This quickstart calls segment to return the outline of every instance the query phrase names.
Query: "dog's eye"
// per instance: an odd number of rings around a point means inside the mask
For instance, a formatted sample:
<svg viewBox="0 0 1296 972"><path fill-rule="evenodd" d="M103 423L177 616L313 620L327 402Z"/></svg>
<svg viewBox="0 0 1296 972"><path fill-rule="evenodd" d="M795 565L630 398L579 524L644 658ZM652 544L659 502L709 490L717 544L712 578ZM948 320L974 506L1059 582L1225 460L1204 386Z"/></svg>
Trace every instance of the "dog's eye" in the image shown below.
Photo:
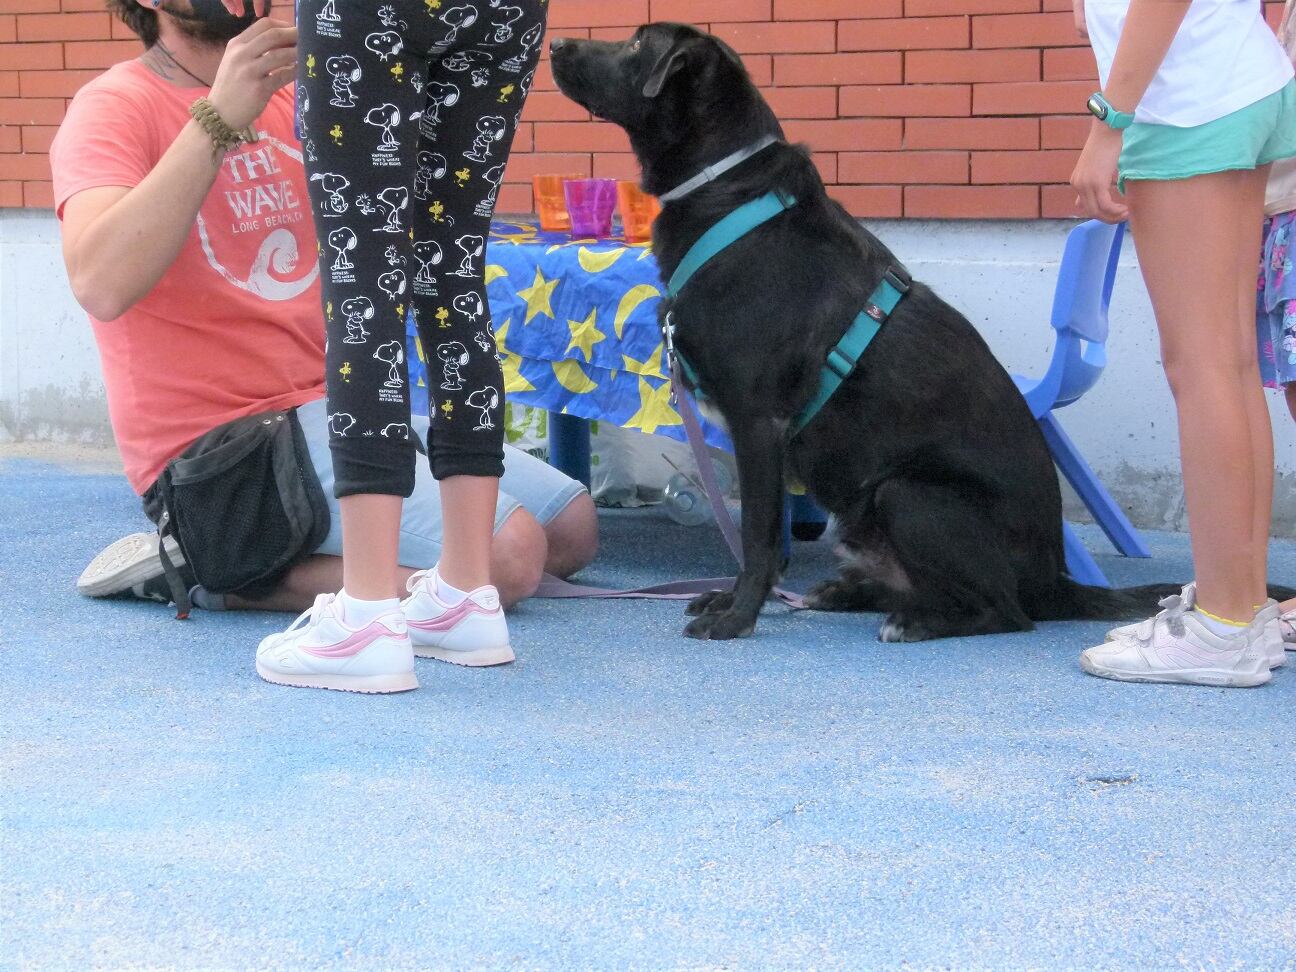
<svg viewBox="0 0 1296 972"><path fill-rule="evenodd" d="M641 48L642 43L640 39L636 39L633 43L630 48L630 53L637 53Z"/></svg>

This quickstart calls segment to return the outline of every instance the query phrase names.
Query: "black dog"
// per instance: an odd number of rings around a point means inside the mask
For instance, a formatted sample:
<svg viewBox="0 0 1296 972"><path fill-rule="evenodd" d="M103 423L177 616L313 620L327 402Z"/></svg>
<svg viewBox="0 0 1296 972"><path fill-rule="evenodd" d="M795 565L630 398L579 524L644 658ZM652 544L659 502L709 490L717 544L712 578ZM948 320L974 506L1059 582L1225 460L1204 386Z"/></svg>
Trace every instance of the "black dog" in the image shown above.
<svg viewBox="0 0 1296 972"><path fill-rule="evenodd" d="M750 634L778 573L785 470L790 470L837 520L846 562L841 578L815 587L807 604L823 611L888 611L881 640L904 641L1030 629L1038 619L1128 618L1152 603L1133 594L1083 587L1065 575L1059 483L1046 444L1015 385L969 321L917 281L839 390L800 435L790 436L790 422L811 399L827 356L896 258L827 194L806 150L785 144L779 122L752 83L738 55L721 41L682 24L653 24L621 43L555 39L552 45L554 75L561 90L586 109L628 131L648 192L663 195L735 152L770 135L780 140L714 181L666 206L654 227L655 251L666 279L705 231L745 202L779 189L798 203L737 242L705 265L671 308L678 346L697 372L699 387L724 417L733 438L740 477L744 566L733 592L707 594L690 603L688 636L723 640ZM1145 597L1171 588L1142 589Z"/></svg>

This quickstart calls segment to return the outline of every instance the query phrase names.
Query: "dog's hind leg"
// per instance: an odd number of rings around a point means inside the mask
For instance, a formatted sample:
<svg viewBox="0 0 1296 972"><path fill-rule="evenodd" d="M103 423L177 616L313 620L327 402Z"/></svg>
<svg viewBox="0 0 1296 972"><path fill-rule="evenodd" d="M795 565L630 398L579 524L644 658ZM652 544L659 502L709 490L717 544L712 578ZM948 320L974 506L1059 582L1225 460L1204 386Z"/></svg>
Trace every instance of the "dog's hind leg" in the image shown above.
<svg viewBox="0 0 1296 972"><path fill-rule="evenodd" d="M870 521L869 525L856 530L836 548L843 561L841 573L838 578L815 585L806 595L805 602L808 609L831 612L878 612L894 610L912 589L912 584L886 536Z"/></svg>
<svg viewBox="0 0 1296 972"><path fill-rule="evenodd" d="M884 641L915 641L943 637L1029 630L1034 626L1018 601L1018 583L1004 541L982 511L982 503L958 485L911 479L894 479L882 485L876 495L878 521L904 571L910 588L894 591L899 602L882 627L879 638Z"/></svg>

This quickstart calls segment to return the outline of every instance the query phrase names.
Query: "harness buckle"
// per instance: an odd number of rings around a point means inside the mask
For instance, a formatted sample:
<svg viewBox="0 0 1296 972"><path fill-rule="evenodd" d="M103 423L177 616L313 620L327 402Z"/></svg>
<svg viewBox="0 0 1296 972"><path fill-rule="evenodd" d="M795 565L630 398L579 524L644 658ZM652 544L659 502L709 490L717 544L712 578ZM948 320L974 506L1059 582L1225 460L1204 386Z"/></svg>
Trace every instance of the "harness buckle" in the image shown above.
<svg viewBox="0 0 1296 972"><path fill-rule="evenodd" d="M843 381L847 379L857 365L858 361L843 353L839 347L834 347L829 353L824 365Z"/></svg>
<svg viewBox="0 0 1296 972"><path fill-rule="evenodd" d="M888 268L884 274L884 279L903 295L907 293L911 289L912 279L905 269L893 266Z"/></svg>

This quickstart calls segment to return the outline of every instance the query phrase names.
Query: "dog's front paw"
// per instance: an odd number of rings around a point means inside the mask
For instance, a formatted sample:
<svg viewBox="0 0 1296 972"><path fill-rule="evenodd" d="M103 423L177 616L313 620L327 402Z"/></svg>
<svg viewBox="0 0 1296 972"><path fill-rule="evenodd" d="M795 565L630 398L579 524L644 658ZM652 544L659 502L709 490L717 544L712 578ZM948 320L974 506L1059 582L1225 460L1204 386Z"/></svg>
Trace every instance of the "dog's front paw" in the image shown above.
<svg viewBox="0 0 1296 972"><path fill-rule="evenodd" d="M924 641L935 637L922 624L899 613L892 613L885 621L879 630L878 641L885 643L903 643Z"/></svg>
<svg viewBox="0 0 1296 972"><path fill-rule="evenodd" d="M687 637L703 640L729 640L748 636L754 631L755 619L740 615L732 611L726 611L722 613L707 613L696 618L687 625L684 632Z"/></svg>
<svg viewBox="0 0 1296 972"><path fill-rule="evenodd" d="M728 610L733 606L733 592L717 591L711 591L701 594L690 601L686 608L686 615L696 617L708 613L720 613Z"/></svg>
<svg viewBox="0 0 1296 972"><path fill-rule="evenodd" d="M830 612L856 611L861 608L862 600L860 586L844 579L836 579L815 584L804 597L804 605L811 610Z"/></svg>

